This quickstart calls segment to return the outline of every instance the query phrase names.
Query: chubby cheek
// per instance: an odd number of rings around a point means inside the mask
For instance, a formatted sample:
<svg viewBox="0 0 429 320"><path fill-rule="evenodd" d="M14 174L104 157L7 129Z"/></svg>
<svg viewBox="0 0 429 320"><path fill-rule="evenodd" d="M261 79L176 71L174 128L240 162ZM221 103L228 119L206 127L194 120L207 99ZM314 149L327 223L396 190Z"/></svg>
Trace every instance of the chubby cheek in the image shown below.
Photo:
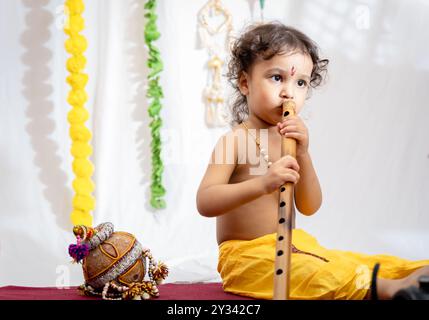
<svg viewBox="0 0 429 320"><path fill-rule="evenodd" d="M279 103L279 99L280 93L276 89L271 86L264 86L266 87L261 87L259 98L260 102L267 106L271 108L275 106Z"/></svg>
<svg viewBox="0 0 429 320"><path fill-rule="evenodd" d="M261 86L259 88L253 91L252 98L254 106L262 111L262 109L270 109L276 103L275 96L275 92L271 92L273 91L268 87L265 87Z"/></svg>
<svg viewBox="0 0 429 320"><path fill-rule="evenodd" d="M278 105L278 99L274 99L272 95L264 94L265 95L261 95L260 101L260 105L262 106L268 111L272 110L272 108L276 106L277 103Z"/></svg>

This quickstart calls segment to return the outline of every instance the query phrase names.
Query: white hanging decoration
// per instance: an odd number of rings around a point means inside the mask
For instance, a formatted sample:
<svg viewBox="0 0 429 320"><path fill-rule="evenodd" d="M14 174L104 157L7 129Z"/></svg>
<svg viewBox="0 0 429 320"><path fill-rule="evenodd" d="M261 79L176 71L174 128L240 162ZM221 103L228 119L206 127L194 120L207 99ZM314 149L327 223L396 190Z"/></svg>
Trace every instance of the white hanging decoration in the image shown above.
<svg viewBox="0 0 429 320"><path fill-rule="evenodd" d="M198 32L202 45L207 49L209 56L209 60L207 64L208 70L208 80L207 85L203 92L203 96L205 107L205 119L207 126L212 127L221 126L225 126L227 123L225 111L225 103L224 90L221 79L221 73L225 64L224 60L227 53L225 47L229 45L232 28L232 18L230 14L222 4L220 0L209 0L200 11L198 15Z"/></svg>

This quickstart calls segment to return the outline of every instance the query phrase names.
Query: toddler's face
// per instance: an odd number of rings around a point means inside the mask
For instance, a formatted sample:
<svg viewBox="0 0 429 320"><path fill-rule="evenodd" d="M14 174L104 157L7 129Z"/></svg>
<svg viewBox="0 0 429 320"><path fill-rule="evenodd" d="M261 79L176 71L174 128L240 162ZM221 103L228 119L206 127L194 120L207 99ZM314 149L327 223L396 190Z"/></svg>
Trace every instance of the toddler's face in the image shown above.
<svg viewBox="0 0 429 320"><path fill-rule="evenodd" d="M282 103L287 100L291 100L295 102L297 115L303 107L308 91L313 64L310 56L299 52L291 52L286 54L276 55L272 58L268 60L259 59L253 65L249 73L243 74L239 81L241 93L246 95L249 111L268 123L275 125L282 120Z"/></svg>

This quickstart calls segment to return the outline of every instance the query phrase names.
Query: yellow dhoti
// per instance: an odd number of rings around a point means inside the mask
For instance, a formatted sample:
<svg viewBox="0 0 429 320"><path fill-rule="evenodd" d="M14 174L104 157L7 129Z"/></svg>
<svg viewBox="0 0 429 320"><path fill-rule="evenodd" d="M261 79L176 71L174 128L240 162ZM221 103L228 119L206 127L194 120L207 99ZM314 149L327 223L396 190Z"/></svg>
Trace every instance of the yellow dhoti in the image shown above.
<svg viewBox="0 0 429 320"><path fill-rule="evenodd" d="M301 229L293 229L292 241L294 249L291 256L290 299L350 299L359 300L364 298L368 292L370 286L372 270L376 262L381 263L378 277L388 279L396 279L405 277L417 269L429 264L429 260L412 261L388 255L371 255L339 250L332 250L322 247L315 238ZM219 249L218 271L222 277L224 291L240 295L261 299L272 299L274 279L274 266L276 239L276 234L272 233L253 240L229 240L220 244Z"/></svg>

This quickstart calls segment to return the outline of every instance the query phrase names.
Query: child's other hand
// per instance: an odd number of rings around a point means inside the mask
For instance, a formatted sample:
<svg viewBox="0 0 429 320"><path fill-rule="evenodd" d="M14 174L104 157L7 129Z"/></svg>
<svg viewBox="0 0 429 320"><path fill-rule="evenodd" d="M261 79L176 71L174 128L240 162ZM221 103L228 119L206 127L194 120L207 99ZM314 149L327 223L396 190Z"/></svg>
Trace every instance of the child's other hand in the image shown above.
<svg viewBox="0 0 429 320"><path fill-rule="evenodd" d="M274 191L279 189L279 187L287 182L291 182L295 184L298 182L300 177L298 173L299 169L298 163L294 157L288 155L281 158L270 166L266 174L262 178L264 182L264 188L266 193L271 193Z"/></svg>
<svg viewBox="0 0 429 320"><path fill-rule="evenodd" d="M276 123L280 134L288 138L296 139L297 143L296 153L297 157L304 155L308 152L309 141L308 132L307 128L302 120L299 116L294 115L294 116L290 115L281 123Z"/></svg>

